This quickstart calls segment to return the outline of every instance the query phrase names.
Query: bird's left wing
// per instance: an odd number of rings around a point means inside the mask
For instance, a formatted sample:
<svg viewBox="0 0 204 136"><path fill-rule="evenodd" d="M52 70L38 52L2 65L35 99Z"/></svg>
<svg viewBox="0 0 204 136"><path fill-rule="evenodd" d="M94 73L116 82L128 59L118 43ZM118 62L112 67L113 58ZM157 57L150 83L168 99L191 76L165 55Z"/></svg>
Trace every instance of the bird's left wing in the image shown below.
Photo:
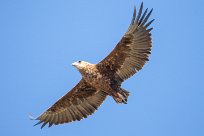
<svg viewBox="0 0 204 136"><path fill-rule="evenodd" d="M141 69L148 59L151 49L152 45L151 36L150 30L151 32L152 28L150 28L148 30L148 26L155 20L152 20L148 22L148 20L152 12L152 9L148 14L148 9L146 9L143 14L142 12L143 8L143 2L140 7L140 9L137 16L136 15L136 7L134 10L132 21L130 25L128 30L114 49L108 56L99 63L97 64L97 68L100 72L115 75L115 77L121 79L119 80L123 81L131 76Z"/></svg>
<svg viewBox="0 0 204 136"><path fill-rule="evenodd" d="M78 121L92 114L93 114L106 98L107 94L102 91L95 89L82 79L74 88L60 99L52 106L49 109L36 119L36 120L40 120L39 121L36 125L43 123L41 127L42 128L47 124L49 123L49 127L50 127L54 124L56 125L70 122L78 120Z"/></svg>

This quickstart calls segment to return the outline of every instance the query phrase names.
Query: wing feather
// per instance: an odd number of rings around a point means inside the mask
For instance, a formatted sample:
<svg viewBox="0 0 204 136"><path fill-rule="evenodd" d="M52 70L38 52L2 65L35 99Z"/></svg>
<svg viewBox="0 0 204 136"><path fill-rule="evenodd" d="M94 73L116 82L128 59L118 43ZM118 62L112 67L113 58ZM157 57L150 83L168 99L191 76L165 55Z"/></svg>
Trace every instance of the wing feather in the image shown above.
<svg viewBox="0 0 204 136"><path fill-rule="evenodd" d="M131 23L127 31L120 41L109 55L99 63L98 62L97 67L101 73L107 73L111 75L113 75L121 81L121 82L125 80L133 75L138 71L141 70L144 65L148 60L152 45L151 33L150 32L153 28L148 29L148 28L154 20L154 19L148 22L149 17L150 17L153 10L152 8L148 13L148 9L146 9L143 14L143 2L140 7L138 14L136 18L136 8L134 8L134 11Z"/></svg>
<svg viewBox="0 0 204 136"><path fill-rule="evenodd" d="M52 106L35 120L39 120L39 121L35 126L40 124L43 123L41 127L42 129L48 123L50 128L54 123L56 125L70 122L78 120L78 121L82 119L87 117L95 112L105 99L107 95L106 93L100 90L95 89L82 79L74 88L60 99Z"/></svg>

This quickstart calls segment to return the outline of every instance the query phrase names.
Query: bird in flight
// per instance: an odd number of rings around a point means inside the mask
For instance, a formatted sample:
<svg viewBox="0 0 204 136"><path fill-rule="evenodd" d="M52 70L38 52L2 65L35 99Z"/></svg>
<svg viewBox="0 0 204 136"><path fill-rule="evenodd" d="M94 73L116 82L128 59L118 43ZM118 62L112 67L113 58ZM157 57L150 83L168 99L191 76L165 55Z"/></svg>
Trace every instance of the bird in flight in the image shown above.
<svg viewBox="0 0 204 136"><path fill-rule="evenodd" d="M82 61L78 61L71 64L81 73L82 77L81 81L72 89L41 115L34 120L40 120L35 126L42 123L41 129L47 124L51 127L52 125L56 125L75 121L79 121L84 118L86 118L90 115L94 113L103 102L107 96L111 96L118 104L122 103L126 104L130 93L121 87L122 82L141 70L144 65L148 60L149 55L151 51L152 44L151 33L152 28L148 28L154 20L148 21L153 9L148 12L147 8L143 13L143 4L142 2L138 13L136 16L136 7L134 7L134 11L131 23L126 33L125 34L113 50L107 57L97 64L92 64L88 62Z"/></svg>

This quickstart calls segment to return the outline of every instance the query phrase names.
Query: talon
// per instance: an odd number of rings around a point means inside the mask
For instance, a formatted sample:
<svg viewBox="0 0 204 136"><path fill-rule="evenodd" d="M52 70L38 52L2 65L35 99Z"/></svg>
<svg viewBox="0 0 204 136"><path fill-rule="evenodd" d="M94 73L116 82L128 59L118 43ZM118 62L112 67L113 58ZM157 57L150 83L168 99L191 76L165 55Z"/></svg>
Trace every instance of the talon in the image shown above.
<svg viewBox="0 0 204 136"><path fill-rule="evenodd" d="M121 98L123 103L126 104L127 104L127 99L125 98L128 98L119 93L117 93L119 97L120 98Z"/></svg>
<svg viewBox="0 0 204 136"><path fill-rule="evenodd" d="M127 101L126 100L124 101L125 100L121 101L125 104L127 104Z"/></svg>

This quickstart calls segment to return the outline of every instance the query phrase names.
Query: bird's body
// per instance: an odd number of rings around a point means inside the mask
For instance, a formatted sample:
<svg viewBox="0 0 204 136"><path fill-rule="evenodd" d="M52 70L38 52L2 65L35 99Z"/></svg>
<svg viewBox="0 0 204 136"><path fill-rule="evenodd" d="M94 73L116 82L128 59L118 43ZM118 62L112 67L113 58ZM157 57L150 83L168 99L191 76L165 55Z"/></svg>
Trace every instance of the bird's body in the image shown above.
<svg viewBox="0 0 204 136"><path fill-rule="evenodd" d="M88 64L90 65L86 66L86 69L82 70L82 73L80 69L80 72L81 74L83 79L92 86L96 88L100 88L102 90L106 90L107 88L105 87L109 86L110 82L110 80L99 72L99 71L96 67L96 65L92 64Z"/></svg>
<svg viewBox="0 0 204 136"><path fill-rule="evenodd" d="M127 92L125 92L127 96L122 96L124 95L123 92L124 89L120 88L121 84L121 80L120 82L115 76L113 72L112 75L109 71L109 74L102 72L100 72L99 66L98 68L96 64L92 64L84 61L79 61L74 63L73 62L73 67L74 66L78 69L82 76L82 79L92 86L92 87L97 88L98 88L98 91L102 91L106 93L107 95L112 96L117 103L121 103L122 102L126 103L127 99L127 98L129 95L129 93Z"/></svg>
<svg viewBox="0 0 204 136"><path fill-rule="evenodd" d="M121 88L122 82L141 70L144 65L148 60L152 45L151 36L151 32L152 28L147 29L154 20L147 22L152 12L152 9L148 14L146 9L144 13L142 13L143 7L143 3L142 3L139 11L136 17L136 7L134 10L133 17L130 25L127 31L120 41L109 55L97 64L92 64L88 62L82 61L78 61L72 64L81 73L82 77L81 81L70 91L61 98L53 105L46 111L35 120L40 120L36 125L43 123L41 127L42 129L48 123L50 128L53 124L56 125L70 122L83 119L94 113L103 102L107 96L111 96L118 103L127 103L129 92Z"/></svg>

